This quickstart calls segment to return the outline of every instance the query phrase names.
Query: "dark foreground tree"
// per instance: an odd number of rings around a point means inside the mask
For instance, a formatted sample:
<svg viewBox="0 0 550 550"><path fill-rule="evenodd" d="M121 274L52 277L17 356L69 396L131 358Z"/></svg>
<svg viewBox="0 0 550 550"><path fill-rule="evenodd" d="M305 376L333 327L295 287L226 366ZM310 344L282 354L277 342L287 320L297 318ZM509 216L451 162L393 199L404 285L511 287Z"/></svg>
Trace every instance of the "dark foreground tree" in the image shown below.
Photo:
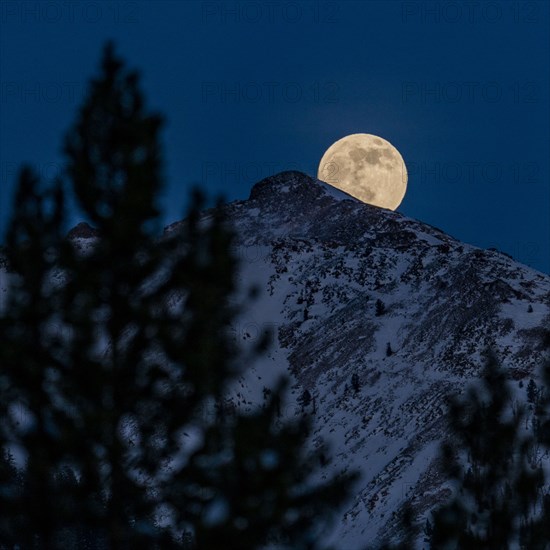
<svg viewBox="0 0 550 550"><path fill-rule="evenodd" d="M226 412L227 390L243 363L231 339L230 326L236 312L229 306L237 267L231 252L231 235L219 207L212 210L207 223L199 220L203 203L198 195L181 229L158 239L159 219L157 201L162 188L160 142L161 117L146 112L136 73L128 72L109 46L105 50L101 70L66 141L67 179L84 216L97 228L99 239L84 251L65 237L64 188L59 181L44 191L35 175L28 168L22 169L5 251L13 274L7 308L0 315L0 451L0 541L8 547L37 548L133 548L176 547L253 549L271 541L290 548L318 548L321 528L346 497L353 477L346 474L317 485L309 481L317 466L304 452L304 423L278 419L284 384L274 388L266 405L249 414Z"/></svg>
<svg viewBox="0 0 550 550"><path fill-rule="evenodd" d="M436 511L430 536L432 549L500 549L523 548L531 550L542 550L550 547L550 509L543 469L537 458L535 437L531 431L525 431L524 415L528 412L523 408L512 406L514 400L504 370L498 366L495 357L491 354L488 359L480 386L471 388L463 400L453 400L450 410L449 423L452 441L444 447L443 461L456 490L454 498L446 505Z"/></svg>

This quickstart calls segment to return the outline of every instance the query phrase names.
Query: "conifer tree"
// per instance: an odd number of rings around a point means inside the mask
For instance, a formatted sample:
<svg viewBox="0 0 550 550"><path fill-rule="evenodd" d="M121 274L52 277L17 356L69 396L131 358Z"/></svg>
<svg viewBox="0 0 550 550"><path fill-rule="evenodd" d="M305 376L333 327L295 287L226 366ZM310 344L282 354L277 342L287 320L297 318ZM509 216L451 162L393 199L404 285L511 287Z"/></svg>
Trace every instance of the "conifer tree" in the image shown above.
<svg viewBox="0 0 550 550"><path fill-rule="evenodd" d="M9 227L6 254L13 273L7 309L0 313L0 450L19 449L26 457L22 484L8 453L0 464L0 539L11 546L54 548L134 548L177 547L254 549L273 541L290 548L320 548L320 529L347 496L354 475L343 475L315 485L309 480L316 467L304 449L305 421L291 422L279 419L285 384L273 388L266 405L250 413L200 415L226 399L228 386L243 369L229 329L236 310L230 305L237 264L231 252L232 237L220 207L211 210L208 223L200 222L205 203L198 192L182 228L159 238L158 198L163 186L159 135L162 117L147 112L135 72L128 71L109 45L104 50L100 75L91 82L90 92L65 143L67 181L84 216L96 227L99 237L87 251L80 251L65 235L65 190L60 181L45 189L28 167L21 170L13 217Z"/></svg>
<svg viewBox="0 0 550 550"><path fill-rule="evenodd" d="M351 384L354 391L356 394L360 389L360 381L359 376L357 373L353 373L351 379Z"/></svg>
<svg viewBox="0 0 550 550"><path fill-rule="evenodd" d="M377 316L381 316L385 313L386 309L384 304L381 299L377 299L375 303L375 315Z"/></svg>
<svg viewBox="0 0 550 550"><path fill-rule="evenodd" d="M527 399L529 403L534 404L536 403L538 394L538 389L536 384L535 381L531 378L527 386Z"/></svg>
<svg viewBox="0 0 550 550"><path fill-rule="evenodd" d="M302 410L310 405L312 398L310 393L309 390L305 389L298 399L299 404L302 406Z"/></svg>
<svg viewBox="0 0 550 550"><path fill-rule="evenodd" d="M504 370L498 365L494 355L490 354L483 374L481 386L470 388L463 400L455 399L451 404L449 418L451 438L443 449L443 462L456 488L456 493L452 500L435 512L431 540L431 549L464 549L476 548L499 549L518 548L543 549L548 547L550 518L545 498L544 471L533 459L534 436L522 430L524 410L511 412L511 392Z"/></svg>

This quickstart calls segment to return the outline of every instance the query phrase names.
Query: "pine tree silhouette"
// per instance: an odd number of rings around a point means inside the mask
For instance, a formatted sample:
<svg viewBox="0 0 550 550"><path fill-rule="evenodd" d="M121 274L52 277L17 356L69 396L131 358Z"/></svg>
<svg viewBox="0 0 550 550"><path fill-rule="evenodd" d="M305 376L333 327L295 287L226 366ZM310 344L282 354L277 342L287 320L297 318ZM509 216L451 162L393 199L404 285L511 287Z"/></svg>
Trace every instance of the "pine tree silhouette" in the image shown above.
<svg viewBox="0 0 550 550"><path fill-rule="evenodd" d="M357 373L353 373L351 379L351 384L354 391L356 394L360 389L360 383L359 376Z"/></svg>
<svg viewBox="0 0 550 550"><path fill-rule="evenodd" d="M538 389L536 384L534 380L531 378L527 386L527 399L529 403L534 404L536 403L538 395Z"/></svg>
<svg viewBox="0 0 550 550"><path fill-rule="evenodd" d="M302 410L310 405L312 398L310 392L306 389L305 389L299 398L298 401L302 408Z"/></svg>
<svg viewBox="0 0 550 550"><path fill-rule="evenodd" d="M470 388L463 400L453 400L450 410L449 423L453 437L443 450L443 462L447 468L447 473L457 486L457 493L450 502L435 512L431 540L431 549L452 548L462 549L477 548L497 549L519 547L520 538L527 544L524 548L548 548L550 517L544 506L541 490L544 485L544 470L530 460L535 442L533 436L522 432L523 409L511 414L511 393L505 372L498 365L495 357L491 352L484 371L481 386Z"/></svg>
<svg viewBox="0 0 550 550"><path fill-rule="evenodd" d="M6 252L11 269L17 274L9 293L9 305L0 318L0 450L16 445L28 455L22 487L7 454L0 465L0 537L5 544L24 547L69 548L73 539L80 549L92 544L109 549L176 547L253 549L275 540L289 548L319 548L318 531L345 499L355 475L346 474L317 484L310 481L317 467L303 447L309 424L279 420L285 385L283 381L273 388L265 406L248 413L203 415L210 405L224 402L227 384L243 371L228 330L237 311L230 305L237 264L231 252L232 236L220 208L213 208L208 225L199 223L205 200L196 192L182 228L160 238L158 199L162 186L162 162L159 141L162 117L147 112L136 73L127 71L110 44L105 48L100 75L92 81L90 92L65 143L67 177L81 210L100 238L83 254L65 236L65 192L59 180L46 192L29 168L21 170L12 223L9 227ZM186 429L195 426L201 437L189 444ZM163 512L170 519L168 527L161 522Z"/></svg>

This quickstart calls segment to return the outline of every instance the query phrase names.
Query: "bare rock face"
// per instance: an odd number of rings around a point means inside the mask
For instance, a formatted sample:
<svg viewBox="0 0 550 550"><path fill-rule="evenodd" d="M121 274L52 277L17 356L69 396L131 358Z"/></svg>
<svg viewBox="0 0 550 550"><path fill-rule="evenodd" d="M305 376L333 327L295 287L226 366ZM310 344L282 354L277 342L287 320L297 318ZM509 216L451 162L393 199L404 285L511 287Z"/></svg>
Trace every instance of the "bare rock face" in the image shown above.
<svg viewBox="0 0 550 550"><path fill-rule="evenodd" d="M97 238L99 237L99 233L96 229L91 227L87 222L81 222L78 224L68 232L67 236L70 240L79 239L86 239Z"/></svg>

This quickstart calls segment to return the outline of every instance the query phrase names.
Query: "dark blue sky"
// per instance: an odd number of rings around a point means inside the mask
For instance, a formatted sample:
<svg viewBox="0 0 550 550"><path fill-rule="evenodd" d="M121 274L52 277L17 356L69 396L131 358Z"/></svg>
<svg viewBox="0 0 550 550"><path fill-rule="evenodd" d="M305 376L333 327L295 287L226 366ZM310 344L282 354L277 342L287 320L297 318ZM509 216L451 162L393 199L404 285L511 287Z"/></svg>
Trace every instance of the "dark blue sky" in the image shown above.
<svg viewBox="0 0 550 550"><path fill-rule="evenodd" d="M396 145L410 170L408 192L398 211L436 226L459 239L483 247L495 246L543 272L550 273L550 93L550 3L546 1L359 1L119 1L1 1L0 6L0 226L5 227L17 165L26 160L47 178L59 171L61 139L73 120L89 77L96 73L102 44L111 37L129 64L140 69L150 106L162 112L169 122L165 130L167 190L164 202L167 223L181 218L190 184L201 182L212 194L223 193L228 200L247 198L251 185L262 177L287 169L299 169L313 175L326 148L344 135L361 132L376 134Z"/></svg>

